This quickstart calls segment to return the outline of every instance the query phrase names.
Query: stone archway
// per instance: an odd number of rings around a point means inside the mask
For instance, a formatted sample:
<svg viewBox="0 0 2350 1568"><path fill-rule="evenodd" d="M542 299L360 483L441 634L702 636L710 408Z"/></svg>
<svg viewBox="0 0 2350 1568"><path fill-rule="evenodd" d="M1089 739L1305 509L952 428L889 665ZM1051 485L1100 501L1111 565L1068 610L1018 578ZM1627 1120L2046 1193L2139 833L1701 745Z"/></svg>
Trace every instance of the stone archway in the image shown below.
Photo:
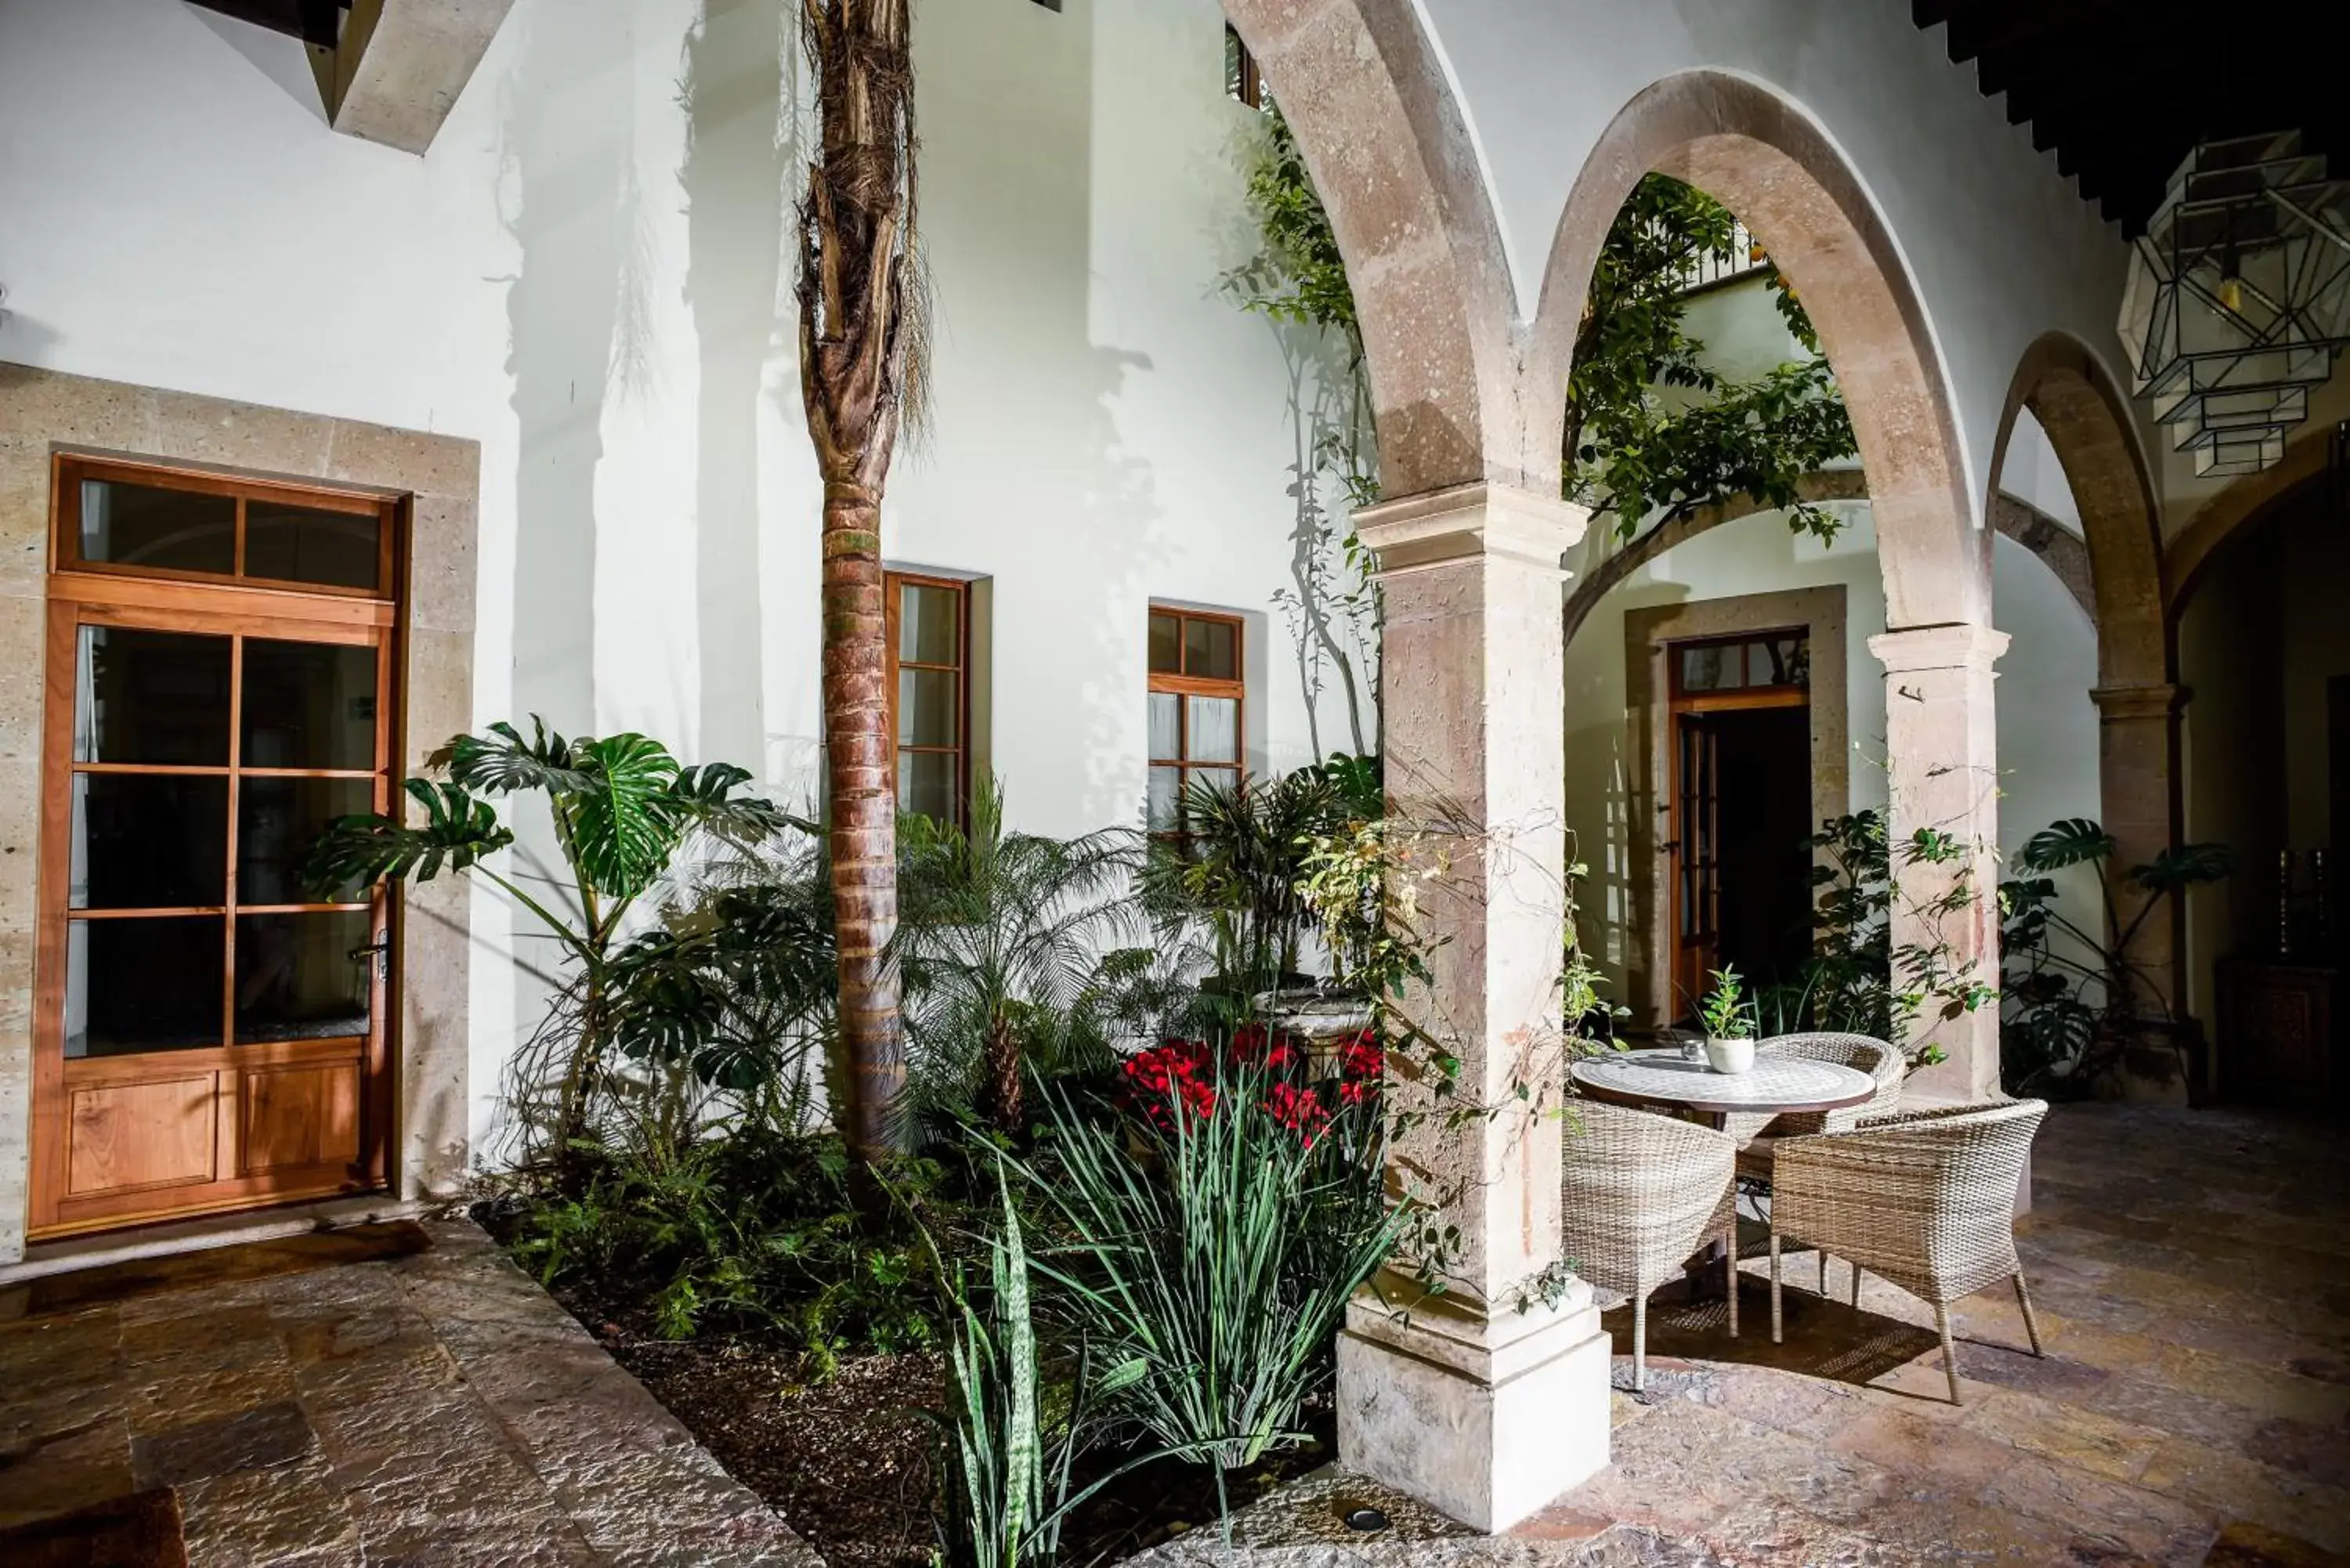
<svg viewBox="0 0 2350 1568"><path fill-rule="evenodd" d="M2100 711L2099 797L2103 824L2117 841L2116 866L2145 864L2177 842L2179 826L2179 711L2185 694L2178 683L2171 623L2165 612L2156 488L2119 383L2091 348L2065 333L2048 333L2027 348L2011 384L1991 462L1994 493L2018 411L2028 409L2048 436L2079 513L2091 566L2097 637L2097 683L2091 693ZM2174 901L2170 919L2140 928L2132 954L2169 1006L2183 999L2184 909ZM2134 891L2122 882L2116 887L2116 914L2126 923L2137 910Z"/></svg>
<svg viewBox="0 0 2350 1568"><path fill-rule="evenodd" d="M1578 317L1606 233L1638 180L1652 171L1685 180L1736 212L1805 302L1850 409L1877 531L1889 628L1869 645L1886 668L1891 834L1898 844L1927 829L1962 846L1956 857L1907 867L1893 917L1896 949L1928 952L1953 976L1996 974L1997 777L1991 665L2007 641L1991 625L1990 529L1981 526L1950 382L1922 299L1882 212L1825 130L1798 106L1756 79L1703 68L1661 78L1630 99L1601 137L1573 186L1554 239L1528 358L1530 380L1544 388L1543 436L1555 450L1563 431L1563 393ZM1974 1102L1998 1093L1997 1011L1987 1007L1949 1017L1928 1006L1911 1044L1939 1044L1950 1060L1914 1079L1912 1090L1931 1098Z"/></svg>
<svg viewBox="0 0 2350 1568"><path fill-rule="evenodd" d="M1356 300L1378 433L1384 493L1405 497L1483 482L1555 493L1555 455L1529 444L1520 393L1518 315L1498 228L1471 139L1409 0L1224 0L1225 13L1275 89L1332 223Z"/></svg>
<svg viewBox="0 0 2350 1568"><path fill-rule="evenodd" d="M1826 131L1794 104L1757 81L1724 72L1700 69L1665 78L1633 97L1599 140L1571 192L1552 245L1529 361L1549 393L1543 409L1553 449L1563 431L1563 394L1577 319L1606 233L1638 179L1654 171L1681 179L1722 202L1746 223L1806 304L1850 409L1884 558L1888 626L1897 628L1990 622L1988 535L1980 531L1954 401L1922 301L1877 207Z"/></svg>

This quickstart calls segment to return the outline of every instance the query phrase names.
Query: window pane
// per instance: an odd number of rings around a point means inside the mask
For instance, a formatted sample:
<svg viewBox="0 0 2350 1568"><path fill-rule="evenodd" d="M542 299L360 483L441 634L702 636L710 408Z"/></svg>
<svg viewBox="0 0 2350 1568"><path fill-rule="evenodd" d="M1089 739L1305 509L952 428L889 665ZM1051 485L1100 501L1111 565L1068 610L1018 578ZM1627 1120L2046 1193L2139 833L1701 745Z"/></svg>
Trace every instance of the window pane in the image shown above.
<svg viewBox="0 0 2350 1568"><path fill-rule="evenodd" d="M1238 721L1240 702L1231 698L1188 697L1189 761L1236 763L1239 760Z"/></svg>
<svg viewBox="0 0 2350 1568"><path fill-rule="evenodd" d="M1149 756L1153 759L1179 759L1180 754L1179 695L1167 692L1150 692L1149 696Z"/></svg>
<svg viewBox="0 0 2350 1568"><path fill-rule="evenodd" d="M247 639L244 645L241 764L251 767L372 770L376 765L376 650L369 647Z"/></svg>
<svg viewBox="0 0 2350 1568"><path fill-rule="evenodd" d="M1180 768L1154 766L1148 771L1147 826L1152 832L1172 831L1178 824L1181 775Z"/></svg>
<svg viewBox="0 0 2350 1568"><path fill-rule="evenodd" d="M898 805L900 812L917 813L945 821L957 820L958 753L936 752L900 752L899 755Z"/></svg>
<svg viewBox="0 0 2350 1568"><path fill-rule="evenodd" d="M227 764L231 645L228 638L87 625L80 628L76 686L75 761L221 766Z"/></svg>
<svg viewBox="0 0 2350 1568"><path fill-rule="evenodd" d="M380 527L379 514L321 510L256 499L247 501L244 572L249 576L372 589L379 587Z"/></svg>
<svg viewBox="0 0 2350 1568"><path fill-rule="evenodd" d="M237 900L249 905L355 900L361 895L354 888L337 889L325 898L308 888L302 877L303 863L320 835L338 816L371 811L374 787L370 780L245 777L239 787Z"/></svg>
<svg viewBox="0 0 2350 1568"><path fill-rule="evenodd" d="M1184 674L1211 679L1239 680L1237 627L1229 621L1192 618L1184 622L1185 649Z"/></svg>
<svg viewBox="0 0 2350 1568"><path fill-rule="evenodd" d="M1743 684L1741 675L1741 645L1732 644L1704 644L1681 649L1681 687L1684 691L1695 692L1736 690Z"/></svg>
<svg viewBox="0 0 2350 1568"><path fill-rule="evenodd" d="M241 1043L310 1039L365 1033L369 1017L370 981L374 964L369 910L245 915L237 919L234 1006L236 1039Z"/></svg>
<svg viewBox="0 0 2350 1568"><path fill-rule="evenodd" d="M64 1054L69 1058L213 1046L221 1044L222 980L225 958L224 916L75 920L68 927Z"/></svg>
<svg viewBox="0 0 2350 1568"><path fill-rule="evenodd" d="M959 665L962 662L960 621L961 593L955 589L912 584L901 585L899 658L907 662Z"/></svg>
<svg viewBox="0 0 2350 1568"><path fill-rule="evenodd" d="M1154 611L1149 618L1149 670L1154 673L1180 673L1181 669L1181 622L1176 615Z"/></svg>
<svg viewBox="0 0 2350 1568"><path fill-rule="evenodd" d="M70 908L117 909L222 905L224 901L228 784L226 776L83 774L74 775Z"/></svg>
<svg viewBox="0 0 2350 1568"><path fill-rule="evenodd" d="M952 670L899 670L898 740L901 745L951 746L959 743L960 714L960 676Z"/></svg>
<svg viewBox="0 0 2350 1568"><path fill-rule="evenodd" d="M234 570L234 498L109 481L84 480L81 488L79 553L84 560L231 575Z"/></svg>

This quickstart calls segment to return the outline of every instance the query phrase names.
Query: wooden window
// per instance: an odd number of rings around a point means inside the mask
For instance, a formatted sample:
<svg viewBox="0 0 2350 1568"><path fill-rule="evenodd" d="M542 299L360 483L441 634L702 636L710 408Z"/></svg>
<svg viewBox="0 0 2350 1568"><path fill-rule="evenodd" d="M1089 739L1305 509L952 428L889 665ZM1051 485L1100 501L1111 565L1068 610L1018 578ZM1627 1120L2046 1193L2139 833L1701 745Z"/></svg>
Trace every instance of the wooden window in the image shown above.
<svg viewBox="0 0 2350 1568"><path fill-rule="evenodd" d="M1154 607L1149 614L1148 826L1155 833L1180 833L1186 794L1195 785L1231 788L1243 777L1245 701L1243 625L1238 617Z"/></svg>
<svg viewBox="0 0 2350 1568"><path fill-rule="evenodd" d="M172 1214L364 1189L383 1181L390 1082L384 1011L390 900L382 889L312 889L303 875L309 848L336 816L392 809L397 753L395 552L405 509L384 496L61 455L55 462L40 874L33 1228L44 1235Z"/></svg>
<svg viewBox="0 0 2350 1568"><path fill-rule="evenodd" d="M1740 638L1672 643L1671 691L1678 705L1721 707L1784 705L1790 694L1807 691L1809 683L1808 632L1799 629Z"/></svg>
<svg viewBox="0 0 2350 1568"><path fill-rule="evenodd" d="M1251 108L1262 109L1265 104L1265 94L1258 65L1235 29L1228 24L1225 29L1225 77L1228 95Z"/></svg>
<svg viewBox="0 0 2350 1568"><path fill-rule="evenodd" d="M915 812L961 826L965 822L969 793L971 599L968 582L953 578L895 572L885 575L892 727L897 751L897 797L899 811Z"/></svg>

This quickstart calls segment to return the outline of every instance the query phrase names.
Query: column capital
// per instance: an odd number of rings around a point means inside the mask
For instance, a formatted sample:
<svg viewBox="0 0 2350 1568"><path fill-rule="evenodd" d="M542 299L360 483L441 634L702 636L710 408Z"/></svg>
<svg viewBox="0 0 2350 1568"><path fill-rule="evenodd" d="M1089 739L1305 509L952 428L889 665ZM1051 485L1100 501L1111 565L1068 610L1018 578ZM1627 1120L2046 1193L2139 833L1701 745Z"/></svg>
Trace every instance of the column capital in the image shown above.
<svg viewBox="0 0 2350 1568"><path fill-rule="evenodd" d="M2147 682L2094 687L2089 694L2100 711L2101 720L2106 723L2173 718L2180 711L2192 693L2187 687L2175 682Z"/></svg>
<svg viewBox="0 0 2350 1568"><path fill-rule="evenodd" d="M1868 639L1868 648L1888 674L1942 670L1971 670L1988 672L2011 643L2009 634L1971 621L1890 629Z"/></svg>
<svg viewBox="0 0 2350 1568"><path fill-rule="evenodd" d="M1482 558L1498 558L1565 577L1560 558L1586 535L1589 510L1559 498L1490 482L1478 483L1379 502L1354 513L1354 528L1363 543L1378 556L1381 577Z"/></svg>

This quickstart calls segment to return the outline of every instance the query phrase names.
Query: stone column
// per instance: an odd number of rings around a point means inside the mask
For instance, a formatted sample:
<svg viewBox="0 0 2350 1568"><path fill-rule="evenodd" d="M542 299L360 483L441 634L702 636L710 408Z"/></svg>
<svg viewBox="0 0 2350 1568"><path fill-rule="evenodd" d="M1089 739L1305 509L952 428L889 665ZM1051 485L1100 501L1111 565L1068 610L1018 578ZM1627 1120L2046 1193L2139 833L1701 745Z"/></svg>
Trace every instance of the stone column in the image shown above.
<svg viewBox="0 0 2350 1568"><path fill-rule="evenodd" d="M2176 844L2180 835L2179 804L2174 783L2178 775L2180 715L2189 692L2177 683L2159 681L2096 687L2090 693L2100 712L2100 788L2102 825L2116 844L2109 864L2117 919L2125 929L2143 908L2144 897L2125 877L2129 867L2148 863ZM2178 1013L2186 999L2179 962L2184 950L2184 900L2176 898L2138 929L2128 948L2135 968L2157 994L2152 999L2140 992L2140 1012ZM2175 1053L2158 1045L2147 1064L2126 1060L2125 1091L2134 1097L2186 1102L2189 1086L2179 1080Z"/></svg>
<svg viewBox="0 0 2350 1568"><path fill-rule="evenodd" d="M1996 986L1999 970L1997 773L1993 662L2009 645L2008 634L1977 624L1959 623L1890 630L1871 639L1868 646L1886 669L1889 791L1888 837L1898 887L1891 919L1894 950L1931 950L1947 970ZM1911 1076L1907 1094L1929 1103L1980 1102L2000 1096L1998 1008L1991 1003L1945 1020L1938 1001L1929 1001L1918 1016L1911 1048L1931 1040L1950 1060ZM1967 850L1951 863L1905 866L1904 848L1920 828L1949 836ZM1974 892L1966 907L1939 913L1930 907L1948 897L1962 876Z"/></svg>
<svg viewBox="0 0 2350 1568"><path fill-rule="evenodd" d="M1565 915L1564 715L1561 555L1582 536L1586 514L1555 499L1486 483L1383 503L1357 514L1357 533L1378 556L1384 593L1382 744L1391 810L1403 823L1445 823L1450 870L1420 889L1421 929L1434 938L1431 984L1409 997L1412 1018L1459 1060L1455 1115L1405 1072L1392 1090L1394 1179L1438 1206L1437 1223L1458 1232L1440 1258L1448 1289L1434 1297L1391 1275L1352 1303L1337 1352L1341 1462L1485 1532L1503 1529L1534 1511L1607 1462L1609 1346L1586 1285L1560 1270L1561 1044L1558 988Z"/></svg>

